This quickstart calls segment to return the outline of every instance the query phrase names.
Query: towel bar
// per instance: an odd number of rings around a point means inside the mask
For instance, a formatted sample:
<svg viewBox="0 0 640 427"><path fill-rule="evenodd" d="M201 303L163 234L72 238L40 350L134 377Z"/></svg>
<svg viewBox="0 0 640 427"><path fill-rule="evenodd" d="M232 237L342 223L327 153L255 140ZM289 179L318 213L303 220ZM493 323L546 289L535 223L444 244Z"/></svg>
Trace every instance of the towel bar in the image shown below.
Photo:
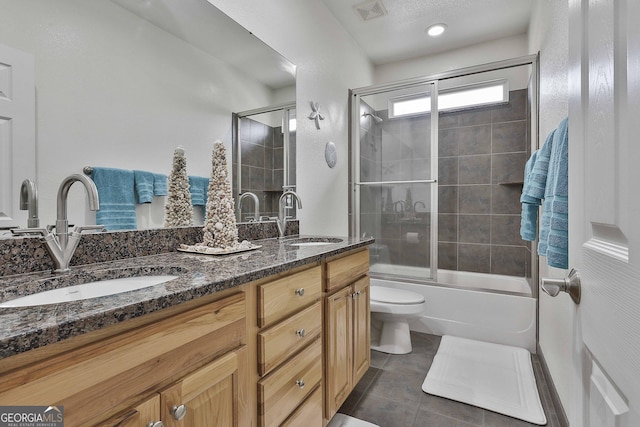
<svg viewBox="0 0 640 427"><path fill-rule="evenodd" d="M83 169L83 173L86 175L91 175L93 171L93 168L90 166L85 166Z"/></svg>

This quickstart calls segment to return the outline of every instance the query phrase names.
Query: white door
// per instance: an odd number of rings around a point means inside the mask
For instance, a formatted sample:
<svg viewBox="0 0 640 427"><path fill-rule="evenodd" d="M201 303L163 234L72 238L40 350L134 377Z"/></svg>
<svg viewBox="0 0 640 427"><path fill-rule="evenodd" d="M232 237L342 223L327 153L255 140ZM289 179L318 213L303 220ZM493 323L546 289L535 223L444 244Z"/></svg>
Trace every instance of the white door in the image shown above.
<svg viewBox="0 0 640 427"><path fill-rule="evenodd" d="M6 46L0 45L0 228L7 227L27 227L27 213L19 211L19 192L22 181L28 178L36 180L35 131L35 101L34 56Z"/></svg>
<svg viewBox="0 0 640 427"><path fill-rule="evenodd" d="M579 271L582 281L582 301L576 308L576 322L574 326L572 399L570 411L571 425L596 427L619 426L640 426L640 26L637 21L640 16L640 3L636 0L569 0L569 80L570 102L569 106L570 246L570 265Z"/></svg>

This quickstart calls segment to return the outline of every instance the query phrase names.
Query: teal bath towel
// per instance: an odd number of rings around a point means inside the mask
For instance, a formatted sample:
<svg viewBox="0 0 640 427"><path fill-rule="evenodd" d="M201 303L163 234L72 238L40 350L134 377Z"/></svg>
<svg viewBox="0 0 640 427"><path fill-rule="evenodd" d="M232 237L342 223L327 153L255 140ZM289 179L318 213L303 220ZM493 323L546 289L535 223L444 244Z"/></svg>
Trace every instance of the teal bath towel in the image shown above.
<svg viewBox="0 0 640 427"><path fill-rule="evenodd" d="M153 181L153 186L154 196L168 196L168 180L166 175L158 173L154 173L153 176L154 180Z"/></svg>
<svg viewBox="0 0 640 427"><path fill-rule="evenodd" d="M134 172L130 170L126 170L110 168L94 167L91 176L97 187L100 201L100 208L96 213L96 223L102 225L108 230L128 230L137 228L135 209L134 180Z"/></svg>
<svg viewBox="0 0 640 427"><path fill-rule="evenodd" d="M554 135L553 151L556 154L551 158L550 169L553 168L553 174L554 180L551 187L549 230L547 246L547 262L550 266L564 269L568 269L568 119L564 119L560 124Z"/></svg>
<svg viewBox="0 0 640 427"><path fill-rule="evenodd" d="M192 176L188 176L189 181L192 204L194 206L206 206L208 195L209 177Z"/></svg>
<svg viewBox="0 0 640 427"><path fill-rule="evenodd" d="M568 265L568 119L564 119L552 134L552 140L547 139L545 146L550 143L549 161L545 188L538 248L538 254L547 257L547 264L553 267L567 269ZM538 155L538 161L542 158Z"/></svg>
<svg viewBox="0 0 640 427"><path fill-rule="evenodd" d="M524 180L523 191L520 200L522 208L520 234L523 240L529 241L533 241L536 239L537 233L538 209L541 204L541 199L538 198L531 195L530 187L537 185L537 183L532 183L532 172L538 156L538 151L535 151L525 165Z"/></svg>
<svg viewBox="0 0 640 427"><path fill-rule="evenodd" d="M139 170L134 170L134 186L137 202L139 204L150 203L153 201L154 189L154 178L153 173Z"/></svg>

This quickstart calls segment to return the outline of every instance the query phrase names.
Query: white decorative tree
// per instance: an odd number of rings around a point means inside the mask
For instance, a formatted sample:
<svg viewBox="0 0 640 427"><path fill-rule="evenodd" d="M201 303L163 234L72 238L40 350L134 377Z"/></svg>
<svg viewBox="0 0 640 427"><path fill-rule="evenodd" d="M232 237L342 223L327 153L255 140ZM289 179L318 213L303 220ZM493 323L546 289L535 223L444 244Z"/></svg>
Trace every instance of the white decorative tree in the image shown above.
<svg viewBox="0 0 640 427"><path fill-rule="evenodd" d="M225 145L220 141L216 141L213 146L212 159L212 171L208 189L208 197L206 205L206 217L203 232L203 241L194 245L181 244L179 250L190 252L219 255L260 248L261 246L253 244L245 240L238 242L238 230L236 224L231 186L228 179Z"/></svg>
<svg viewBox="0 0 640 427"><path fill-rule="evenodd" d="M167 202L165 206L165 227L182 226L189 226L193 225L193 211L186 167L186 160L184 150L182 146L178 146L174 151L172 171L169 177Z"/></svg>
<svg viewBox="0 0 640 427"><path fill-rule="evenodd" d="M234 210L234 202L231 187L228 178L225 144L218 140L213 144L211 178L209 182L208 193L208 197L206 205L206 219L204 227L204 246L226 250L238 249L238 233Z"/></svg>

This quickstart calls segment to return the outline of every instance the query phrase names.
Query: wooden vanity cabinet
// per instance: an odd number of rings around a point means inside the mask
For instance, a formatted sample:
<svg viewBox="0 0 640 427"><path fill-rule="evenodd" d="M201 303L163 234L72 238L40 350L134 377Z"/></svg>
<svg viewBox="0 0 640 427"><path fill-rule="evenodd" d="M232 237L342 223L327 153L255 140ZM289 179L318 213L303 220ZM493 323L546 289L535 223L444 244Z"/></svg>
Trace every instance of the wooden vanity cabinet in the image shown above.
<svg viewBox="0 0 640 427"><path fill-rule="evenodd" d="M65 407L65 426L144 426L161 421L166 426L183 425L225 425L199 421L217 418L221 412L226 419L239 419L247 412L238 410L238 405L246 406L247 382L245 364L246 306L244 291L236 293L145 325L39 361L3 375L0 390L0 405L59 405ZM187 421L192 420L194 424L172 423L171 407L181 404L187 405ZM234 425L249 425L243 421Z"/></svg>
<svg viewBox="0 0 640 427"><path fill-rule="evenodd" d="M241 391L242 387L239 378L242 372L246 371L246 348L242 347L219 358L193 373L160 393L161 401L161 418L165 427L239 426L241 418L239 410L239 404L243 398ZM181 416L182 406L185 410L183 419Z"/></svg>
<svg viewBox="0 0 640 427"><path fill-rule="evenodd" d="M99 427L166 427L237 426L242 425L239 404L243 398L241 394L242 386L240 382L241 372L246 369L246 347L245 346L224 355L187 376L173 385L151 397L127 411L99 425Z"/></svg>
<svg viewBox="0 0 640 427"><path fill-rule="evenodd" d="M370 336L369 263L368 249L327 263L325 307L325 419L330 420L344 402L370 365Z"/></svg>

